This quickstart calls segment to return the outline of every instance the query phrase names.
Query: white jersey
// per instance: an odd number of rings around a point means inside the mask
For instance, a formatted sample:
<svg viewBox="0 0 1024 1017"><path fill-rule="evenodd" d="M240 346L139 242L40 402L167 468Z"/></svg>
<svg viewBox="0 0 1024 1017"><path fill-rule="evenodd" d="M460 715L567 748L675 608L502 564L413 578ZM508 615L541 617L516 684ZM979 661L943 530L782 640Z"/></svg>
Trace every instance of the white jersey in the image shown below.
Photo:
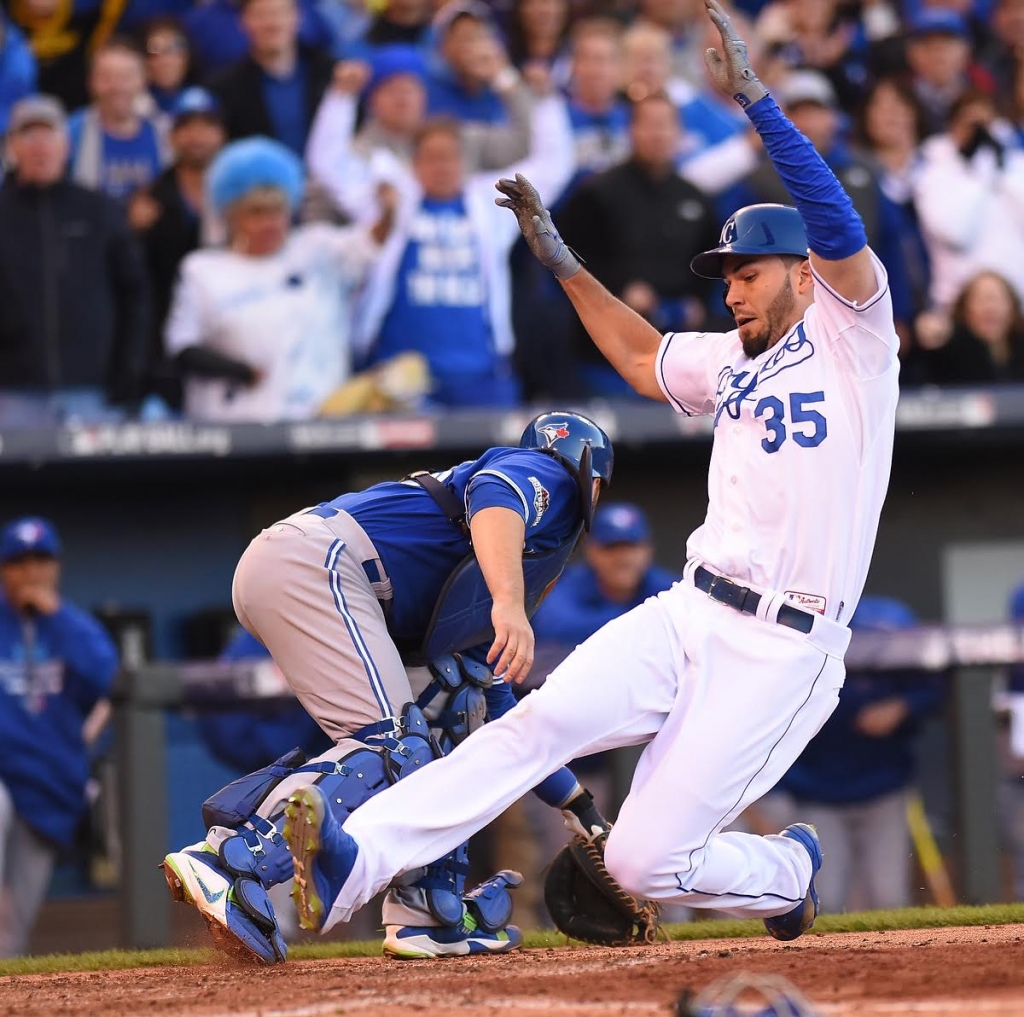
<svg viewBox="0 0 1024 1017"><path fill-rule="evenodd" d="M314 417L325 399L349 377L351 364L351 292L380 250L364 230L313 224L294 229L280 252L263 258L248 257L227 249L201 249L185 258L165 330L165 347L172 356L191 346L201 346L244 362L260 372L261 379L251 387L220 379L190 378L186 384L186 409L189 417L209 421L270 422Z"/></svg>
<svg viewBox="0 0 1024 1017"><path fill-rule="evenodd" d="M713 448L709 472L709 504L706 520L688 539L687 554L746 586L785 594L796 605L847 624L863 590L889 477L898 393L898 343L885 269L872 254L879 290L860 307L847 302L815 275L815 300L801 321L773 347L752 360L744 354L737 330L725 334L671 333L664 337L657 358L657 375L664 394L678 413L715 415Z"/></svg>

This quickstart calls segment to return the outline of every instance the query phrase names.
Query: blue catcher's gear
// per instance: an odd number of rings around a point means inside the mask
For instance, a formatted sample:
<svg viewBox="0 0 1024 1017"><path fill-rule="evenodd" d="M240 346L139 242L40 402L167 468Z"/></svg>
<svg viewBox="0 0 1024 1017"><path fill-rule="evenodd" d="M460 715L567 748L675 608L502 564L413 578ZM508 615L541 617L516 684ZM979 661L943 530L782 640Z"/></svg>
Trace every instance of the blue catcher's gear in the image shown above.
<svg viewBox="0 0 1024 1017"><path fill-rule="evenodd" d="M257 880L236 878L226 869L217 853L205 841L166 856L162 865L173 900L194 905L205 920L218 946L225 952L242 959L267 964L285 961L287 954L286 945L278 929L274 910L263 886Z"/></svg>
<svg viewBox="0 0 1024 1017"><path fill-rule="evenodd" d="M438 740L442 754L448 754L455 745L459 744L474 731L479 729L486 722L487 704L484 690L491 687L494 680L492 672L484 665L456 653L443 656L428 664L432 679L418 697L416 705L424 711ZM439 696L444 696L439 709L434 705Z"/></svg>
<svg viewBox="0 0 1024 1017"><path fill-rule="evenodd" d="M819 1017L818 1013L796 988L781 976L739 974L715 982L694 998L688 995L679 1001L677 1011L680 1017Z"/></svg>
<svg viewBox="0 0 1024 1017"><path fill-rule="evenodd" d="M695 256L690 263L691 270L700 277L721 280L723 260L728 255L768 256L794 255L804 258L808 257L808 241L803 220L797 209L787 205L764 203L747 206L738 210L724 224L718 246Z"/></svg>
<svg viewBox="0 0 1024 1017"><path fill-rule="evenodd" d="M812 870L809 886L805 899L789 912L783 915L765 919L764 924L770 935L781 941L789 941L797 938L812 927L817 916L819 908L819 900L814 887L814 877L821 868L823 857L819 840L815 828L809 824L795 823L783 830L780 836L796 841L805 849L811 858Z"/></svg>
<svg viewBox="0 0 1024 1017"><path fill-rule="evenodd" d="M232 954L254 957L267 964L285 960L288 953L266 890L293 877L294 864L283 834L282 812L268 819L256 814L256 810L280 781L296 773L309 773L340 823L356 808L384 788L442 754L419 707L409 703L396 729L371 735L379 749L359 748L336 761L306 763L300 750L294 750L273 763L226 786L204 802L203 817L208 827L222 826L236 830L223 840L217 853L206 842L165 856L163 867L173 899L195 905L208 924L219 947ZM204 886L219 879L226 894L208 893ZM204 875L205 869L217 875Z"/></svg>

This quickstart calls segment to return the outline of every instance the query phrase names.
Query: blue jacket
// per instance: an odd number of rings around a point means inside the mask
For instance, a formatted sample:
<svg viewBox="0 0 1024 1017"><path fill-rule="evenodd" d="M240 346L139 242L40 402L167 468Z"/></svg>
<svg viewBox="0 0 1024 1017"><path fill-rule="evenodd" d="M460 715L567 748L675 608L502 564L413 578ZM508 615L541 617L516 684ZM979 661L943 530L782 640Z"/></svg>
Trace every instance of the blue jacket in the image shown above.
<svg viewBox="0 0 1024 1017"><path fill-rule="evenodd" d="M648 569L633 599L625 604L610 601L600 592L592 569L587 563L582 562L569 567L536 613L532 622L537 641L571 647L583 642L604 625L637 606L650 597L670 588L681 576L656 565Z"/></svg>
<svg viewBox="0 0 1024 1017"><path fill-rule="evenodd" d="M82 725L94 705L108 693L119 662L115 645L103 627L87 613L66 602L53 616L40 616L27 624L6 601L0 598L0 746L0 779L7 787L19 816L40 835L61 847L71 841L85 805L85 787L89 774L89 755L82 737ZM26 630L34 628L31 668L27 666Z"/></svg>
<svg viewBox="0 0 1024 1017"><path fill-rule="evenodd" d="M0 136L6 134L10 110L17 101L35 92L37 83L37 68L34 55L22 32L0 13Z"/></svg>

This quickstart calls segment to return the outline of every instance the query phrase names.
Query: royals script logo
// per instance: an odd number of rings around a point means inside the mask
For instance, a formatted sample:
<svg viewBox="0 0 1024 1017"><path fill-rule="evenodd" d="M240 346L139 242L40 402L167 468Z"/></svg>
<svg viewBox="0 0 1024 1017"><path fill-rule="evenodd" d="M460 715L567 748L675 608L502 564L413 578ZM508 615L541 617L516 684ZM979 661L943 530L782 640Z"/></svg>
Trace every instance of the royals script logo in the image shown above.
<svg viewBox="0 0 1024 1017"><path fill-rule="evenodd" d="M714 421L716 427L724 411L731 419L740 419L743 401L755 395L759 384L772 378L789 368L797 366L814 356L815 349L801 321L792 332L766 353L764 361L752 370L734 371L732 366L725 366L719 374L715 401L716 409Z"/></svg>

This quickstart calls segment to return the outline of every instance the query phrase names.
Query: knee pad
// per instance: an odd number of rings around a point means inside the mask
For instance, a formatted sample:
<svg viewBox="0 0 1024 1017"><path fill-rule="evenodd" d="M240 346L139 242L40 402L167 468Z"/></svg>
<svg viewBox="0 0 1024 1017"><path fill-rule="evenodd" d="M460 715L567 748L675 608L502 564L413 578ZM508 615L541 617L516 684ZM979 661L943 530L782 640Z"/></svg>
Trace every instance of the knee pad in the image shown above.
<svg viewBox="0 0 1024 1017"><path fill-rule="evenodd" d="M382 741L382 753L390 782L394 783L444 754L431 731L422 709L415 704L410 703L404 708L396 732Z"/></svg>

